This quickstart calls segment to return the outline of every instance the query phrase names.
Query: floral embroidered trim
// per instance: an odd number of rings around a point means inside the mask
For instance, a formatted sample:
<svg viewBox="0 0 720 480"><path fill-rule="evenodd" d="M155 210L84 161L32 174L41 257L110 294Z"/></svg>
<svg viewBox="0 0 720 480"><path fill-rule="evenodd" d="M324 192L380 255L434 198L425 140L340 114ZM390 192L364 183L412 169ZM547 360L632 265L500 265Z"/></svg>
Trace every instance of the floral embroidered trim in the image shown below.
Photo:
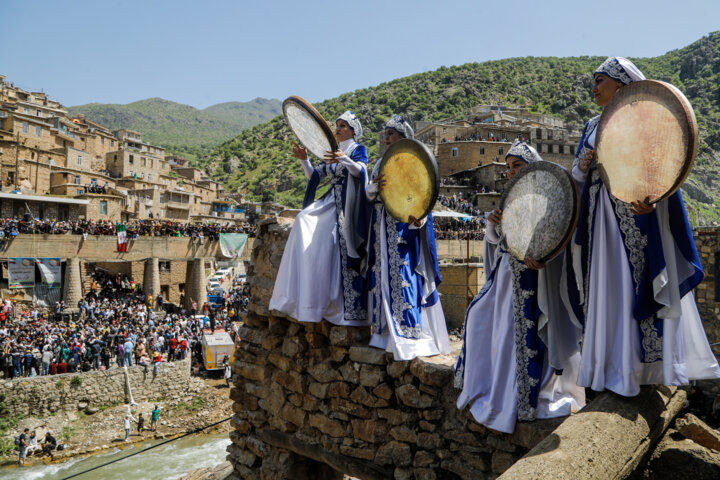
<svg viewBox="0 0 720 480"><path fill-rule="evenodd" d="M532 388L538 385L540 379L532 378L528 372L530 359L536 356L539 351L530 349L526 342L528 331L534 326L534 322L525 316L525 302L536 293L531 290L525 290L521 288L520 277L527 268L525 264L509 256L509 262L512 275L513 291L513 302L515 333L516 370L518 412L518 419L522 421L531 421L536 419L536 410L531 404L531 398Z"/></svg>
<svg viewBox="0 0 720 480"><path fill-rule="evenodd" d="M381 223L383 208L381 203L375 204L375 221L373 226L373 230L375 238L374 246L375 262L372 270L375 281L375 285L372 287L371 294L373 302L372 325L372 333L377 334L382 333L382 321L380 315L381 289Z"/></svg>
<svg viewBox="0 0 720 480"><path fill-rule="evenodd" d="M413 327L404 324L404 319L403 315L404 311L414 308L404 300L402 289L411 285L403 279L401 271L402 267L408 266L408 262L401 259L399 252L400 237L397 228L397 222L385 211L385 221L387 233L389 264L390 287L392 310L392 319L399 334L404 337L416 339L421 337L422 331L422 325L419 323Z"/></svg>
<svg viewBox="0 0 720 480"><path fill-rule="evenodd" d="M593 226L595 216L597 199L601 185L598 169L592 168L588 181L591 182L589 190L589 207L588 230L588 255L583 288L579 293L580 297L580 302L584 307L584 313L587 318L589 301L585 301L589 298L589 278L592 259Z"/></svg>
<svg viewBox="0 0 720 480"><path fill-rule="evenodd" d="M628 251L628 256L633 272L633 277L635 284L635 291L638 295L643 272L645 265L645 261L644 250L648 243L647 236L643 235L635 223L634 216L631 209L631 205L618 199L610 195L610 197L615 207L615 213L618 218L620 228L625 237L624 242L625 246Z"/></svg>
<svg viewBox="0 0 720 480"><path fill-rule="evenodd" d="M608 57L598 68L593 74L600 73L620 82L624 85L630 84L633 80L623 67L616 57Z"/></svg>
<svg viewBox="0 0 720 480"><path fill-rule="evenodd" d="M642 346L645 353L643 363L651 363L662 359L663 343L662 337L660 337L657 329L654 324L656 318L650 317L640 321L640 328L643 335L642 342Z"/></svg>
<svg viewBox="0 0 720 480"><path fill-rule="evenodd" d="M344 302L344 318L349 321L362 320L366 320L367 314L366 310L355 306L358 300L360 295L353 287L352 283L354 279L359 277L358 273L352 269L347 267L347 262L348 254L346 240L343 235L345 222L344 211L342 203L342 191L345 168L342 164L338 164L332 177L331 182L334 193L336 208L338 227L338 232L341 256L341 269L343 278Z"/></svg>
<svg viewBox="0 0 720 480"><path fill-rule="evenodd" d="M573 163L573 167L577 166L580 160L585 154L585 153L593 148L588 142L588 140L591 135L595 130L599 121L600 117L599 115L590 119L587 123L587 127L585 133L584 143L580 145L580 149L577 153Z"/></svg>

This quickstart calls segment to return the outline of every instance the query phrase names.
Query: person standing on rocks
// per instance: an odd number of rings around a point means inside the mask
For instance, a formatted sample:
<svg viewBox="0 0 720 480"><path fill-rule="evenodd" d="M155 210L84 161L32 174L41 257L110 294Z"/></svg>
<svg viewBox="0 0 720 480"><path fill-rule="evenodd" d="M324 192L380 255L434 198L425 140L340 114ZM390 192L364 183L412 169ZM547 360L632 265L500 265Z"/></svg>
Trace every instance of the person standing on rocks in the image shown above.
<svg viewBox="0 0 720 480"><path fill-rule="evenodd" d="M155 406L151 413L151 423L150 428L153 432L157 430L157 426L159 415L159 410L160 412L158 405L155 405Z"/></svg>
<svg viewBox="0 0 720 480"><path fill-rule="evenodd" d="M138 419L137 422L137 427L138 435L142 435L142 433L144 430L144 418L142 413L139 413Z"/></svg>
<svg viewBox="0 0 720 480"><path fill-rule="evenodd" d="M128 412L125 416L124 421L125 437L124 441L127 442L129 441L129 437L131 425L131 421L133 421L137 422L137 420L129 413Z"/></svg>
<svg viewBox="0 0 720 480"><path fill-rule="evenodd" d="M124 362L125 366L131 367L133 364L133 352L134 346L132 341L129 337L124 344L123 347Z"/></svg>
<svg viewBox="0 0 720 480"><path fill-rule="evenodd" d="M27 465L26 458L26 451L28 444L29 428L25 428L22 434L18 438L19 455L19 459L20 465Z"/></svg>
<svg viewBox="0 0 720 480"><path fill-rule="evenodd" d="M226 382L227 388L230 388L230 380L232 375L232 371L231 367L228 363L229 358L226 355L223 361L224 369L224 377Z"/></svg>

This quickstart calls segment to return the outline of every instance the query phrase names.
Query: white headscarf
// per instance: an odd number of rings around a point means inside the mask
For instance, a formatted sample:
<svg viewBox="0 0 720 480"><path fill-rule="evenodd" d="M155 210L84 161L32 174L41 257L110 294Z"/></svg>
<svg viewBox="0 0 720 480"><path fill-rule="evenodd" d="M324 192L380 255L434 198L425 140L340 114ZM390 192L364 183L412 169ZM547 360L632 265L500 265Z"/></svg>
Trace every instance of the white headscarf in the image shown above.
<svg viewBox="0 0 720 480"><path fill-rule="evenodd" d="M521 158L528 163L530 163L543 160L535 149L523 142L516 138L511 147L505 157L513 156Z"/></svg>
<svg viewBox="0 0 720 480"><path fill-rule="evenodd" d="M336 123L339 120L343 120L347 122L353 131L354 135L354 139L357 140L362 136L362 127L360 122L358 118L352 111L348 110L341 115L336 119Z"/></svg>
<svg viewBox="0 0 720 480"><path fill-rule="evenodd" d="M414 132L410 124L401 116L395 113L390 120L386 123L385 128L390 128L396 131L405 138L414 139Z"/></svg>
<svg viewBox="0 0 720 480"><path fill-rule="evenodd" d="M624 85L627 85L636 81L645 80L646 78L642 72L629 60L623 57L609 57L593 72L593 76L598 73L603 74L615 80L620 82Z"/></svg>

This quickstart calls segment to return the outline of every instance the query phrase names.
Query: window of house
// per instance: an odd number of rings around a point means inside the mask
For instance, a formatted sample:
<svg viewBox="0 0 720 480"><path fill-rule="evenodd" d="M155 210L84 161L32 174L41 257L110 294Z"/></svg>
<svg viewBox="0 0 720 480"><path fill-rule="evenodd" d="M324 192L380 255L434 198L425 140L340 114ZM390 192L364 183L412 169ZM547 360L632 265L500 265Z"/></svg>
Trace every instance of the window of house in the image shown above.
<svg viewBox="0 0 720 480"><path fill-rule="evenodd" d="M36 116L38 117L42 117L42 111L39 109L37 109L36 112Z"/></svg>
<svg viewBox="0 0 720 480"><path fill-rule="evenodd" d="M504 149L503 147L499 147L498 150L498 154L501 155L504 153Z"/></svg>
<svg viewBox="0 0 720 480"><path fill-rule="evenodd" d="M443 126L442 133L447 133L447 129L444 127Z"/></svg>
<svg viewBox="0 0 720 480"><path fill-rule="evenodd" d="M114 163L117 163L118 157L116 153L114 156Z"/></svg>
<svg viewBox="0 0 720 480"><path fill-rule="evenodd" d="M114 140L111 139L110 142L110 146L113 147L114 147L114 142L115 144Z"/></svg>
<svg viewBox="0 0 720 480"><path fill-rule="evenodd" d="M142 166L146 166L147 165L147 161L145 157L141 157L142 165Z"/></svg>
<svg viewBox="0 0 720 480"><path fill-rule="evenodd" d="M159 261L158 263L160 272L170 272L171 270L171 262L169 261Z"/></svg>
<svg viewBox="0 0 720 480"><path fill-rule="evenodd" d="M452 147L452 155L453 157L457 157L458 155L458 149L454 147L453 149Z"/></svg>
<svg viewBox="0 0 720 480"><path fill-rule="evenodd" d="M101 143L101 145L104 145L105 144L105 140L104 137L100 137Z"/></svg>
<svg viewBox="0 0 720 480"><path fill-rule="evenodd" d="M78 165L82 165L82 156L80 155L78 155L77 159L77 163Z"/></svg>
<svg viewBox="0 0 720 480"><path fill-rule="evenodd" d="M35 129L35 136L39 137L42 136L42 128L40 126L36 126Z"/></svg>
<svg viewBox="0 0 720 480"><path fill-rule="evenodd" d="M133 155L129 155L129 162L130 164L134 164L134 157Z"/></svg>
<svg viewBox="0 0 720 480"><path fill-rule="evenodd" d="M74 184L79 185L81 182L81 177L79 175L75 175L73 181Z"/></svg>
<svg viewBox="0 0 720 480"><path fill-rule="evenodd" d="M480 155L485 155L485 150L484 146L481 146L480 149Z"/></svg>
<svg viewBox="0 0 720 480"><path fill-rule="evenodd" d="M26 134L29 132L29 126L27 122L23 122L22 125L22 132Z"/></svg>
<svg viewBox="0 0 720 480"><path fill-rule="evenodd" d="M148 180L151 181L152 181L152 174L148 174Z"/></svg>
<svg viewBox="0 0 720 480"><path fill-rule="evenodd" d="M161 166L162 169L165 169L166 167L165 163L162 163Z"/></svg>
<svg viewBox="0 0 720 480"><path fill-rule="evenodd" d="M99 210L100 215L107 215L107 201L103 200L100 202L99 208L100 206L100 212Z"/></svg>

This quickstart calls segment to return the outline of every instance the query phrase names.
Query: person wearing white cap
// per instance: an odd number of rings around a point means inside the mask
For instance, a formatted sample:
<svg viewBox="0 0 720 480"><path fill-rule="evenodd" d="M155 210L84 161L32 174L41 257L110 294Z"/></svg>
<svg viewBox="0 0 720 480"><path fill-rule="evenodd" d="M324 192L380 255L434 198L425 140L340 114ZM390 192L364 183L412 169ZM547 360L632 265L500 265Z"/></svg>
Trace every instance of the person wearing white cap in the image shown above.
<svg viewBox="0 0 720 480"><path fill-rule="evenodd" d="M496 227L502 221L502 212L496 209L488 219L485 240L498 246L484 286L468 307L463 332L463 345L455 367L455 387L462 390L456 402L459 409L468 408L477 422L499 432L512 433L517 420L525 421L569 415L585 405L584 390L576 385L579 350L576 327L572 325L569 315L561 308L559 298L550 298L554 287L549 271L552 263L556 278L562 271L562 258L555 257L547 266L528 257L524 262L516 259L501 247ZM512 179L525 165L543 160L533 147L516 139L506 156L508 179Z"/></svg>
<svg viewBox="0 0 720 480"><path fill-rule="evenodd" d="M584 322L584 337L578 385L600 391L607 389L624 396L636 396L644 384L686 385L693 379L720 378L720 368L707 340L692 292L704 276L680 191L652 206L643 198L628 204L611 196L604 184L594 158L595 139L599 115L586 123L571 173L582 187L580 218L572 246L572 271L566 272L569 286L574 282L574 288L568 288L567 304L579 322ZM606 106L615 94L626 85L646 78L631 61L621 57L610 57L593 73L595 102L601 107Z"/></svg>
<svg viewBox="0 0 720 480"><path fill-rule="evenodd" d="M270 309L279 311L302 322L319 322L324 319L334 324L349 326L367 325L367 297L364 277L361 273L361 262L365 252L367 222L364 205L368 158L366 147L356 142L362 135L362 126L357 116L348 110L336 119L336 137L340 149L326 154L323 163L314 168L308 159L306 150L298 145L294 146L293 155L298 158L308 179L303 209L296 218L286 244L270 302ZM322 177L330 177L330 189L316 201L315 192Z"/></svg>
<svg viewBox="0 0 720 480"><path fill-rule="evenodd" d="M368 313L372 328L371 346L383 349L393 353L395 360L411 360L416 357L450 353L449 339L437 288L441 281L437 258L431 213L422 222L410 216L406 222L399 222L387 213L378 194L384 185L383 175L378 175L380 162L377 162L371 176L372 180L365 191L372 210L368 254ZM414 138L413 129L401 115L394 115L385 126L385 140L387 147L404 138Z"/></svg>

